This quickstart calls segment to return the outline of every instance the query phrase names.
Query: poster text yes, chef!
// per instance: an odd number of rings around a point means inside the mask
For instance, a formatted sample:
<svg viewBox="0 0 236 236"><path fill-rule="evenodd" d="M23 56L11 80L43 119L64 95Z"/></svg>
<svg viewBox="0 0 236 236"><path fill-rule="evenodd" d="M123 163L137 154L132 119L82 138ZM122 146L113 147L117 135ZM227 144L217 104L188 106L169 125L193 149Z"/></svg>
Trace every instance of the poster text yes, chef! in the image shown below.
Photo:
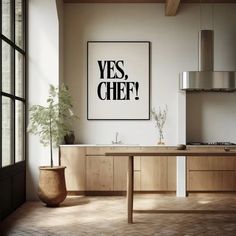
<svg viewBox="0 0 236 236"><path fill-rule="evenodd" d="M99 99L104 100L139 100L139 94L138 96L139 88L139 82L128 81L129 77L125 72L124 70L125 64L123 60L99 60L97 61L100 73L100 78L99 76L100 81L97 88L97 94L99 98Z"/></svg>

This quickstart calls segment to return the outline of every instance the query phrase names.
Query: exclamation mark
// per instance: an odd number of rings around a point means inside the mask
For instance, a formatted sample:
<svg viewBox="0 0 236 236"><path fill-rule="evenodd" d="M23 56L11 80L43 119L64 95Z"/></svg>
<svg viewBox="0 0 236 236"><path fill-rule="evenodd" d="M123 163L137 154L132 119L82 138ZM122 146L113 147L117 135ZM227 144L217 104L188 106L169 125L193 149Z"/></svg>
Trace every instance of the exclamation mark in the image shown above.
<svg viewBox="0 0 236 236"><path fill-rule="evenodd" d="M135 83L136 91L136 95L135 100L139 100L138 94L139 84L138 82Z"/></svg>

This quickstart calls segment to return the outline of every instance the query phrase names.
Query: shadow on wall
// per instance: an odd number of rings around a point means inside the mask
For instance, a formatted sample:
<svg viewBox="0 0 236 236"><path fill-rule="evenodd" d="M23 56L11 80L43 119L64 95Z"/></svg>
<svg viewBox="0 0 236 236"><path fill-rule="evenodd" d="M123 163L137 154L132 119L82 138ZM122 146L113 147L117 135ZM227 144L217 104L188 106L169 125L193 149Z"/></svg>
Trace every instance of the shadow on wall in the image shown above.
<svg viewBox="0 0 236 236"><path fill-rule="evenodd" d="M201 92L199 93L188 93L186 100L186 118L187 128L186 132L187 142L199 142L197 141L206 142L217 142L223 141L228 142L232 142L236 143L236 139L235 135L236 131L235 121L236 115L236 108L235 104L236 98L236 92L231 93Z"/></svg>

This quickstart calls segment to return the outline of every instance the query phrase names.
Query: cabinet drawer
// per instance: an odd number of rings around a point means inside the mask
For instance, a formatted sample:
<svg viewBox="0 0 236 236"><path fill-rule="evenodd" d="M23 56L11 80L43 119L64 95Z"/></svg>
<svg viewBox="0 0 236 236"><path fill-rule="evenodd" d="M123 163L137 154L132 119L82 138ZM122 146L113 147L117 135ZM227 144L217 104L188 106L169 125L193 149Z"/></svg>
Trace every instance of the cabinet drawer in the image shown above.
<svg viewBox="0 0 236 236"><path fill-rule="evenodd" d="M105 155L106 152L111 152L115 151L111 148L113 147L87 147L86 150L86 155Z"/></svg>
<svg viewBox="0 0 236 236"><path fill-rule="evenodd" d="M188 157L187 161L188 169L189 170L234 170L235 168L235 157L224 156L214 157L208 157L210 156L202 157L196 157L192 156L194 157Z"/></svg>
<svg viewBox="0 0 236 236"><path fill-rule="evenodd" d="M141 150L140 147L122 147L116 146L113 146L109 147L87 147L86 150L86 154L89 155L105 155L106 152L137 152Z"/></svg>
<svg viewBox="0 0 236 236"><path fill-rule="evenodd" d="M125 146L121 147L117 146L113 146L112 148L112 152L138 152L142 149L140 147L136 146Z"/></svg>
<svg viewBox="0 0 236 236"><path fill-rule="evenodd" d="M189 171L188 176L188 190L199 191L231 191L235 190L235 171Z"/></svg>

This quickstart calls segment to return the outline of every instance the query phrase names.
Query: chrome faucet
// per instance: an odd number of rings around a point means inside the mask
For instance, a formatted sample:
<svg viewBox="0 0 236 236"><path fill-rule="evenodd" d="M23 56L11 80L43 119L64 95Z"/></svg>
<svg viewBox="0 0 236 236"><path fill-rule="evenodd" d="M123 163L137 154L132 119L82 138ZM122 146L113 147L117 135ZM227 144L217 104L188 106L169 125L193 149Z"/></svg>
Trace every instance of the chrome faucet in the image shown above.
<svg viewBox="0 0 236 236"><path fill-rule="evenodd" d="M118 136L119 134L120 133L116 132L115 137L115 141L112 141L112 144L121 144L123 142L120 140L118 140Z"/></svg>

